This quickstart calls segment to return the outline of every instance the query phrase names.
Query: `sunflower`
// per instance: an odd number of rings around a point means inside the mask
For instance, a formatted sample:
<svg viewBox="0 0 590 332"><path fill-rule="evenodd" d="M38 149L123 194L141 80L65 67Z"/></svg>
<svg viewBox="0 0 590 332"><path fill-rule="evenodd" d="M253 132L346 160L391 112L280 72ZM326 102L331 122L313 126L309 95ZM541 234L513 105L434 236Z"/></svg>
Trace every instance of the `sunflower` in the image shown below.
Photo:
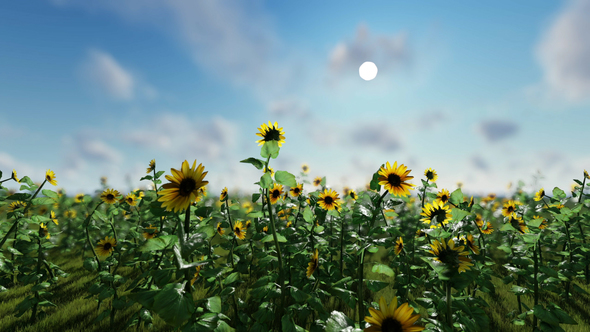
<svg viewBox="0 0 590 332"><path fill-rule="evenodd" d="M398 167L396 161L392 168L389 162L386 163L386 167L381 167L378 173L380 175L379 179L379 185L383 185L385 190L388 190L390 194L398 196L406 196L410 195L409 190L413 190L414 185L406 182L404 182L413 178L413 176L408 176L411 170L407 170L407 167L402 164Z"/></svg>
<svg viewBox="0 0 590 332"><path fill-rule="evenodd" d="M298 183L296 187L294 187L290 188L289 193L290 191L291 196L295 197L299 197L300 196L302 192L303 185L302 183Z"/></svg>
<svg viewBox="0 0 590 332"><path fill-rule="evenodd" d="M475 221L480 231L484 234L488 235L492 233L493 231L493 227L490 222L485 222L482 220L482 216L480 214L476 214L476 218Z"/></svg>
<svg viewBox="0 0 590 332"><path fill-rule="evenodd" d="M227 199L228 193L227 187L225 187L221 192L219 201L223 202Z"/></svg>
<svg viewBox="0 0 590 332"><path fill-rule="evenodd" d="M319 206L325 210L330 210L339 209L340 202L339 201L339 197L337 192L331 189L324 189L324 193L320 193L318 201Z"/></svg>
<svg viewBox="0 0 590 332"><path fill-rule="evenodd" d="M47 206L43 205L39 208L38 213L40 215L45 215L49 210Z"/></svg>
<svg viewBox="0 0 590 332"><path fill-rule="evenodd" d="M465 272L465 271L471 269L468 267L473 265L468 257L462 257L470 254L466 251L464 251L465 246L461 246L455 247L455 242L451 239L448 240L448 245L446 244L444 238L440 243L437 239L430 245L432 249L428 251L435 256L435 260L441 263L446 264L452 268L458 268L459 273Z"/></svg>
<svg viewBox="0 0 590 332"><path fill-rule="evenodd" d="M148 167L146 171L146 174L148 174L154 171L155 169L156 164L155 159L152 159L150 162Z"/></svg>
<svg viewBox="0 0 590 332"><path fill-rule="evenodd" d="M190 169L187 159L182 163L181 170L171 169L173 176L165 175L166 179L170 181L170 182L162 186L163 190L157 193L162 196L157 200L163 202L162 207L165 207L167 211L173 210L176 212L189 208L190 204L196 200L199 193L199 189L208 183L208 181L202 181L208 172L203 172L205 167L200 164L196 168L196 159Z"/></svg>
<svg viewBox="0 0 590 332"><path fill-rule="evenodd" d="M106 176L102 176L100 179L101 185L106 186L108 179Z"/></svg>
<svg viewBox="0 0 590 332"><path fill-rule="evenodd" d="M239 238L240 240L244 240L246 236L246 231L242 221L237 221L235 225L234 226L234 233L238 239Z"/></svg>
<svg viewBox="0 0 590 332"><path fill-rule="evenodd" d="M72 219L76 218L77 214L78 213L74 210L69 209L64 212L64 216L67 218Z"/></svg>
<svg viewBox="0 0 590 332"><path fill-rule="evenodd" d="M512 216L511 218L510 216L510 224L517 230L522 234L529 232L529 230L524 221L520 217L516 217Z"/></svg>
<svg viewBox="0 0 590 332"><path fill-rule="evenodd" d="M364 329L364 332L389 332L393 331L398 332L418 332L425 329L425 327L413 324L422 316L413 314L413 309L406 303L405 303L398 307L397 297L394 297L389 306L387 304L384 298L382 296L379 301L379 311L371 307L369 309L370 316L366 316L364 321L372 325Z"/></svg>
<svg viewBox="0 0 590 332"><path fill-rule="evenodd" d="M39 235L41 237L45 237L46 239L50 239L50 234L47 227L44 223L42 223L40 224Z"/></svg>
<svg viewBox="0 0 590 332"><path fill-rule="evenodd" d="M137 198L133 193L129 193L124 199L127 204L131 206L136 206L137 204Z"/></svg>
<svg viewBox="0 0 590 332"><path fill-rule="evenodd" d="M275 172L273 168L269 167L265 167L263 170L264 173L270 172L270 175L273 176L274 176Z"/></svg>
<svg viewBox="0 0 590 332"><path fill-rule="evenodd" d="M545 218L539 216L535 216L534 215L533 220L542 220L542 223L537 227L540 229L544 229L548 226L547 221Z"/></svg>
<svg viewBox="0 0 590 332"><path fill-rule="evenodd" d="M309 168L308 164L304 163L303 165L302 163L301 169L302 167L302 171L304 174L308 174L309 172Z"/></svg>
<svg viewBox="0 0 590 332"><path fill-rule="evenodd" d="M17 172L13 169L12 173L11 178L14 180L18 183L20 183L20 181L17 175Z"/></svg>
<svg viewBox="0 0 590 332"><path fill-rule="evenodd" d="M157 232L158 232L157 227L151 225L150 223L149 227L145 227L145 232L143 232L143 237L146 239L151 239L155 237Z"/></svg>
<svg viewBox="0 0 590 332"><path fill-rule="evenodd" d="M453 218L449 210L449 207L442 203L435 201L432 204L428 203L422 208L423 212L420 215L424 216L424 218L420 219L423 223L430 224L436 217L437 224L447 224Z"/></svg>
<svg viewBox="0 0 590 332"><path fill-rule="evenodd" d="M422 229L418 229L416 232L416 237L422 237L426 235L426 234Z"/></svg>
<svg viewBox="0 0 590 332"><path fill-rule="evenodd" d="M444 204L448 202L450 198L450 194L448 190L446 189L442 189L437 193L436 200L437 201L441 204Z"/></svg>
<svg viewBox="0 0 590 332"><path fill-rule="evenodd" d="M22 201L17 201L10 203L9 207L9 211L12 212L20 208L25 208L27 205L27 203Z"/></svg>
<svg viewBox="0 0 590 332"><path fill-rule="evenodd" d="M249 212L253 211L253 206L251 202L247 201L246 201L242 203L242 209L243 207L246 211L246 213L251 213Z"/></svg>
<svg viewBox="0 0 590 332"><path fill-rule="evenodd" d="M472 234L470 234L466 236L468 237L463 237L463 239L465 243L471 250L474 254L479 255L479 248L476 244L474 238Z"/></svg>
<svg viewBox="0 0 590 332"><path fill-rule="evenodd" d="M319 177L316 177L313 181L313 185L317 187L318 185L319 187L322 181L322 178L318 176Z"/></svg>
<svg viewBox="0 0 590 332"><path fill-rule="evenodd" d="M245 226L246 230L250 228L252 224L252 221L251 220L247 220Z"/></svg>
<svg viewBox="0 0 590 332"><path fill-rule="evenodd" d="M585 170L584 171L584 176L588 179L590 180L590 176L588 172Z"/></svg>
<svg viewBox="0 0 590 332"><path fill-rule="evenodd" d="M117 198L120 194L117 190L111 189L107 189L100 195L101 200L108 204L113 204L117 202Z"/></svg>
<svg viewBox="0 0 590 332"><path fill-rule="evenodd" d="M349 187L345 186L342 191L343 192L343 196L347 196L350 192L351 189Z"/></svg>
<svg viewBox="0 0 590 332"><path fill-rule="evenodd" d="M259 146L266 142L271 141L277 141L280 148L285 141L283 127L279 128L276 121L273 125L269 120L268 126L263 123L260 128L257 129L261 132L255 134L263 138L255 142L257 142Z"/></svg>
<svg viewBox="0 0 590 332"><path fill-rule="evenodd" d="M356 192L353 190L351 190L349 194L350 198L354 200L357 200L358 196Z"/></svg>
<svg viewBox="0 0 590 332"><path fill-rule="evenodd" d="M100 240L96 248L97 254L101 256L109 256L114 250L115 245L116 247L116 241L115 239L108 236L106 236L104 240Z"/></svg>
<svg viewBox="0 0 590 332"><path fill-rule="evenodd" d="M431 168L430 168L426 170L425 169L424 175L426 176L427 180L432 182L436 182L438 176L436 172L436 171Z"/></svg>
<svg viewBox="0 0 590 332"><path fill-rule="evenodd" d="M403 238L401 237L399 237L397 241L394 249L394 253L397 255L399 255L403 249L404 245L403 242Z"/></svg>
<svg viewBox="0 0 590 332"><path fill-rule="evenodd" d="M512 200L510 200L505 203L504 204L502 208L502 215L506 216L504 217L509 217L516 216L516 203Z"/></svg>
<svg viewBox="0 0 590 332"><path fill-rule="evenodd" d="M271 204L275 204L280 198L283 193L283 186L279 184L275 183L273 187L269 192L270 200Z"/></svg>
<svg viewBox="0 0 590 332"><path fill-rule="evenodd" d="M268 232L268 226L264 226L263 229L264 232Z"/></svg>
<svg viewBox="0 0 590 332"><path fill-rule="evenodd" d="M536 194L535 192L534 200L536 201L540 201L545 195L545 193L544 188L541 188Z"/></svg>
<svg viewBox="0 0 590 332"><path fill-rule="evenodd" d="M306 274L308 278L311 277L311 276L318 267L319 265L319 252L317 248L316 248L314 253L309 263L308 264L307 272Z"/></svg>
<svg viewBox="0 0 590 332"><path fill-rule="evenodd" d="M217 232L220 234L218 235L223 235L225 234L225 230L220 226L222 225L221 222L218 222L217 227Z"/></svg>
<svg viewBox="0 0 590 332"><path fill-rule="evenodd" d="M292 223L291 221L288 221L286 225L286 229L287 228L291 227Z"/></svg>
<svg viewBox="0 0 590 332"><path fill-rule="evenodd" d="M57 185L57 182L56 177L54 172L49 169L47 169L45 177L46 181L55 186Z"/></svg>
<svg viewBox="0 0 590 332"><path fill-rule="evenodd" d="M82 203L84 199L84 194L82 193L77 194L74 198L74 201L77 203Z"/></svg>

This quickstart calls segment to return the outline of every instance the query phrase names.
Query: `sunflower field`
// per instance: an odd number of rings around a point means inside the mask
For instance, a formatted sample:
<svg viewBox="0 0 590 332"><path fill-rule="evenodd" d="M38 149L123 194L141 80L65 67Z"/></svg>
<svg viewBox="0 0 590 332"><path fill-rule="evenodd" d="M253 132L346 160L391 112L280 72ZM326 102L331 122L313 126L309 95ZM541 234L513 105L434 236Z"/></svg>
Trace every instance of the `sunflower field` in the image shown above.
<svg viewBox="0 0 590 332"><path fill-rule="evenodd" d="M432 168L419 173L396 161L376 165L370 183L361 190L344 189L341 193L326 187L326 177L308 179L309 165L303 165L298 175L270 168L285 141L285 132L275 123L267 123L258 128L260 155L242 160L243 166L260 169L260 177L252 180L259 188L248 196L233 197L226 188L219 193L209 193L206 166L184 160L179 169L159 170L153 159L142 179L151 189L122 193L109 187L107 178L102 179L103 188L95 196L80 194L72 197L54 188L60 175L48 169L42 183L36 183L37 175L19 177L16 170L0 174L0 331L347 331L394 332L437 331L586 331L590 330L590 194L585 193L590 177L585 169L570 192L557 188L528 193L519 188L512 197L497 197L492 193L483 197L466 196L461 189L437 188L438 173ZM20 191L11 192L1 184L8 181L20 183Z"/></svg>

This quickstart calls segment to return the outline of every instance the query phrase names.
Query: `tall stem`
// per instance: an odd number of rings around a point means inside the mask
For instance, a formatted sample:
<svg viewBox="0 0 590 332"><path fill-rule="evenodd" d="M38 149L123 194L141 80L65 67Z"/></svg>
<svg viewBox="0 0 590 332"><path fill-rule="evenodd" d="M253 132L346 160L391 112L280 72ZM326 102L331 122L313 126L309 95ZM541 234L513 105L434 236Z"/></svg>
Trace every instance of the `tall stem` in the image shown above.
<svg viewBox="0 0 590 332"><path fill-rule="evenodd" d="M451 290L452 288L449 281L446 281L446 302L447 300L446 307L446 318L448 326L451 327L453 326L452 317L452 299Z"/></svg>
<svg viewBox="0 0 590 332"><path fill-rule="evenodd" d="M538 284L538 280L537 276L538 272L538 267L537 250L534 246L533 248L534 270L534 306L538 305L539 295ZM533 323L533 332L534 332L537 326L537 318L534 314ZM535 245L540 247L540 241L538 241Z"/></svg>
<svg viewBox="0 0 590 332"><path fill-rule="evenodd" d="M357 292L359 312L359 328L363 328L362 322L364 319L365 312L364 303L363 285L364 271L364 262L365 248L363 248L361 252L360 260L359 265L358 285Z"/></svg>

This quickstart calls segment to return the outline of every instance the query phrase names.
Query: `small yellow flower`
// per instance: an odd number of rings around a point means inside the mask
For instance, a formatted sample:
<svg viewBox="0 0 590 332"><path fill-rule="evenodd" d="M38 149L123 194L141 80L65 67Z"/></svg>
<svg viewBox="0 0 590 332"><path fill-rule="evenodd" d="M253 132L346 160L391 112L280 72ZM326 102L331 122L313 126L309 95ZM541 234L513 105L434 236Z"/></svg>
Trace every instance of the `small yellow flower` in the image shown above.
<svg viewBox="0 0 590 332"><path fill-rule="evenodd" d="M278 146L281 147L284 142L285 144L285 138L283 128L279 128L276 121L273 125L269 120L268 126L263 123L259 129L258 127L259 133L256 133L257 136L262 137L259 141L255 141L261 145L268 141L273 141L273 140L278 142Z"/></svg>
<svg viewBox="0 0 590 332"><path fill-rule="evenodd" d="M96 248L97 254L101 256L109 256L114 250L115 245L116 247L116 243L115 239L108 236L106 236L104 240L100 240Z"/></svg>
<svg viewBox="0 0 590 332"><path fill-rule="evenodd" d="M20 181L17 175L17 172L13 169L12 173L11 178L14 180L18 183L20 183Z"/></svg>
<svg viewBox="0 0 590 332"><path fill-rule="evenodd" d="M145 227L145 232L142 234L145 239L151 239L155 237L158 232L158 231L157 227L151 225L150 223L149 227Z"/></svg>
<svg viewBox="0 0 590 332"><path fill-rule="evenodd" d="M244 240L246 236L246 231L242 221L237 221L235 225L234 226L234 233L238 239L239 238L240 240Z"/></svg>
<svg viewBox="0 0 590 332"><path fill-rule="evenodd" d="M318 185L319 187L322 181L322 178L318 176L318 177L315 178L313 182L313 185L317 187Z"/></svg>
<svg viewBox="0 0 590 332"><path fill-rule="evenodd" d="M369 312L371 316L365 316L364 321L372 325L364 329L364 332L388 332L392 331L399 332L416 332L423 331L425 327L413 324L421 317L419 314L413 314L414 310L406 303L405 303L398 307L397 297L394 297L389 306L387 304L384 298L382 296L379 301L379 310L370 307Z"/></svg>
<svg viewBox="0 0 590 332"><path fill-rule="evenodd" d="M425 171L424 175L426 176L427 180L432 182L436 182L438 176L436 172L436 171L431 168L430 168L426 170Z"/></svg>
<svg viewBox="0 0 590 332"><path fill-rule="evenodd" d="M317 201L320 207L325 210L332 210L336 209L339 210L340 206L340 204L339 197L337 192L331 189L324 189L324 193L320 193L318 201Z"/></svg>
<svg viewBox="0 0 590 332"><path fill-rule="evenodd" d="M319 265L319 253L318 249L315 249L315 251L309 263L308 264L307 272L306 274L308 278L311 277L311 276L318 267Z"/></svg>
<svg viewBox="0 0 590 332"><path fill-rule="evenodd" d="M128 193L130 194L126 195L125 199L124 199L127 204L131 206L136 206L137 204L137 197L132 193Z"/></svg>
<svg viewBox="0 0 590 332"><path fill-rule="evenodd" d="M84 196L86 196L82 193L77 194L74 198L74 201L77 203L82 203L84 199Z"/></svg>
<svg viewBox="0 0 590 332"><path fill-rule="evenodd" d="M349 194L350 198L354 200L357 200L358 196L356 192L353 190L351 190Z"/></svg>
<svg viewBox="0 0 590 332"><path fill-rule="evenodd" d="M120 194L117 190L111 189L107 189L100 195L101 200L108 204L113 204L117 202L117 197L121 195Z"/></svg>
<svg viewBox="0 0 590 332"><path fill-rule="evenodd" d="M304 163L303 165L302 163L301 169L302 167L302 171L304 174L308 174L309 172L309 168L308 164Z"/></svg>
<svg viewBox="0 0 590 332"><path fill-rule="evenodd" d="M379 179L379 185L383 185L385 190L388 190L390 194L397 196L409 196L410 194L409 190L413 190L414 185L407 182L405 182L413 178L413 176L409 176L410 170L402 163L398 168L396 161L392 167L388 161L385 166L381 167L378 173L380 175Z"/></svg>
<svg viewBox="0 0 590 332"><path fill-rule="evenodd" d="M49 169L47 169L45 177L46 181L55 186L57 185L57 182L56 177L54 172Z"/></svg>
<svg viewBox="0 0 590 332"><path fill-rule="evenodd" d="M302 192L303 185L302 183L298 183L296 187L294 187L290 188L289 193L290 193L292 197L298 197L300 196Z"/></svg>
<svg viewBox="0 0 590 332"><path fill-rule="evenodd" d="M282 194L283 194L283 186L277 183L276 182L273 186L273 188L269 190L269 195L271 204L276 204L279 199L280 199Z"/></svg>
<svg viewBox="0 0 590 332"><path fill-rule="evenodd" d="M399 255L402 251L404 246L403 242L403 238L401 237L399 237L394 248L394 251L395 255Z"/></svg>
<svg viewBox="0 0 590 332"><path fill-rule="evenodd" d="M217 232L220 234L218 235L223 235L225 234L225 230L220 226L222 225L220 221L217 225Z"/></svg>
<svg viewBox="0 0 590 332"><path fill-rule="evenodd" d="M219 200L222 202L223 202L227 199L228 195L228 190L226 186L221 192Z"/></svg>
<svg viewBox="0 0 590 332"><path fill-rule="evenodd" d="M39 232L39 236L44 237L47 239L50 239L50 234L48 230L47 226L42 223L41 222Z"/></svg>
<svg viewBox="0 0 590 332"><path fill-rule="evenodd" d="M155 158L154 160L153 158L150 162L148 167L146 171L146 174L148 174L154 171L156 166Z"/></svg>
<svg viewBox="0 0 590 332"><path fill-rule="evenodd" d="M505 203L504 204L502 210L502 215L506 216L504 217L509 217L516 216L516 207L517 203L515 201L511 200L510 200Z"/></svg>
<svg viewBox="0 0 590 332"><path fill-rule="evenodd" d="M445 204L449 201L450 197L450 194L448 190L446 189L441 189L437 194L436 201L440 204Z"/></svg>
<svg viewBox="0 0 590 332"><path fill-rule="evenodd" d="M74 210L69 209L64 212L64 216L67 218L73 219L76 218L77 214L78 213Z"/></svg>

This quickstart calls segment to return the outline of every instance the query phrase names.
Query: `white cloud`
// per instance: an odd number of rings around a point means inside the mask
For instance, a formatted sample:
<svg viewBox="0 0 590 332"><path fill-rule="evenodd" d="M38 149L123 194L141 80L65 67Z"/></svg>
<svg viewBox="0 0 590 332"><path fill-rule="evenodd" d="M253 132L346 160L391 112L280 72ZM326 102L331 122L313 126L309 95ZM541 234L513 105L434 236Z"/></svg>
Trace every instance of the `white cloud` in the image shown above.
<svg viewBox="0 0 590 332"><path fill-rule="evenodd" d="M486 120L479 123L478 131L490 142L495 142L514 135L518 132L519 128L516 123L504 120Z"/></svg>
<svg viewBox="0 0 590 332"><path fill-rule="evenodd" d="M371 35L366 25L362 24L358 26L355 37L352 41L341 42L335 46L330 54L328 67L331 75L335 77L354 75L358 75L358 69L361 64L366 61L373 61L377 66L381 74L390 70L395 70L400 67L408 64L410 60L410 52L407 40L407 36L403 32L395 35L383 36L375 36Z"/></svg>
<svg viewBox="0 0 590 332"><path fill-rule="evenodd" d="M268 112L272 115L283 116L287 116L306 117L310 115L309 112L308 107L299 100L295 98L287 98L278 100L271 101L268 105Z"/></svg>
<svg viewBox="0 0 590 332"><path fill-rule="evenodd" d="M221 117L215 117L211 119L190 119L183 115L167 113L157 116L148 124L128 129L128 134L123 134L123 141L142 147L158 150L175 157L186 158L191 155L204 155L209 158L216 159L226 155L225 151L232 148L236 144L237 132L237 125Z"/></svg>
<svg viewBox="0 0 590 332"><path fill-rule="evenodd" d="M569 2L563 10L555 19L544 34L541 41L538 45L536 51L544 73L544 82L550 90L553 95L565 98L570 101L590 100L590 0L575 0Z"/></svg>
<svg viewBox="0 0 590 332"><path fill-rule="evenodd" d="M92 84L94 88L111 98L117 100L132 100L135 95L135 87L136 83L131 73L122 67L110 54L96 49L93 49L88 51L88 55L82 67L82 74L86 80Z"/></svg>

